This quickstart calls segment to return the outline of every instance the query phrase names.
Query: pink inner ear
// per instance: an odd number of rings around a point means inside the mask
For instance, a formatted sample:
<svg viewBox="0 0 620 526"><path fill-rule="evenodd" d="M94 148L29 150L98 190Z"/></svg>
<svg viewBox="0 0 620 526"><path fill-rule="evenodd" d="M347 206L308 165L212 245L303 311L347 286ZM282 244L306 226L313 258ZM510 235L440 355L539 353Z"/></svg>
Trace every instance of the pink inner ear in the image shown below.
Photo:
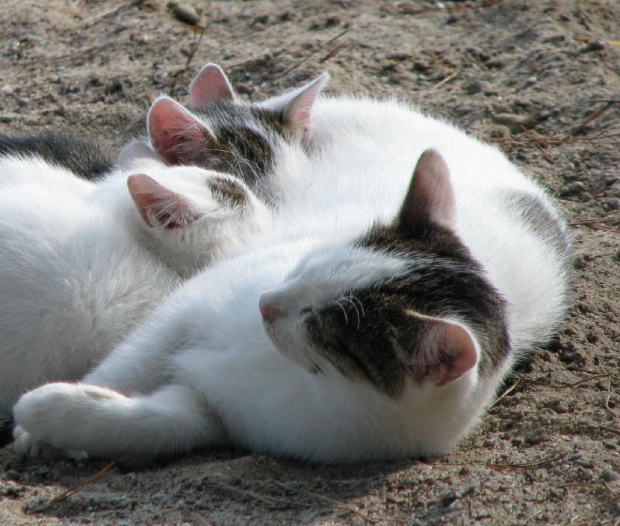
<svg viewBox="0 0 620 526"><path fill-rule="evenodd" d="M299 93L288 103L283 113L285 123L290 125L301 133L302 137L306 139L310 129L311 123L311 114L312 108L318 96L327 82L328 78L328 74L323 74L305 86L301 88Z"/></svg>
<svg viewBox="0 0 620 526"><path fill-rule="evenodd" d="M191 202L179 194L172 191L163 186L147 175L130 175L127 180L128 189L133 200L144 221L151 227L161 227L167 229L173 229L186 227L196 221L201 215L192 208Z"/></svg>
<svg viewBox="0 0 620 526"><path fill-rule="evenodd" d="M408 192L400 212L399 219L400 223L414 226L418 222L430 222L447 228L454 229L456 225L456 204L448 167L441 155L435 150L430 149L423 152L417 163Z"/></svg>
<svg viewBox="0 0 620 526"><path fill-rule="evenodd" d="M202 122L173 100L163 96L155 102L151 108L147 117L149 135L153 148L168 165L177 165L190 164L201 156L206 148L206 143L209 139L213 140L213 135Z"/></svg>
<svg viewBox="0 0 620 526"><path fill-rule="evenodd" d="M458 379L475 367L478 361L478 351L476 343L470 333L463 327L453 322L425 315L409 309L405 312L410 316L420 319L426 326L422 341L418 342L418 363L416 363L416 377L420 382L428 380L439 386L443 386Z"/></svg>
<svg viewBox="0 0 620 526"><path fill-rule="evenodd" d="M201 109L211 103L219 101L235 101L235 96L228 79L222 70L216 64L207 64L198 74L192 82L189 89L190 93L190 104L193 109Z"/></svg>
<svg viewBox="0 0 620 526"><path fill-rule="evenodd" d="M475 345L471 337L467 331L458 325L448 323L444 330L444 339L443 343L446 354L440 376L436 380L437 386L443 386L459 378L475 367L478 360L478 353Z"/></svg>

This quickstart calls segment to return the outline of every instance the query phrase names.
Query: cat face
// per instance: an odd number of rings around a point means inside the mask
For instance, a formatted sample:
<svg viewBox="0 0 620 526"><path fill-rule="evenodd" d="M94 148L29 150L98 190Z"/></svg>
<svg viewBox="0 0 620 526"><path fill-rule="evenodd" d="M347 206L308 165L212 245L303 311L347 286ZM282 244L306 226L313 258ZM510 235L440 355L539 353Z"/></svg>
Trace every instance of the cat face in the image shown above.
<svg viewBox="0 0 620 526"><path fill-rule="evenodd" d="M321 374L329 366L352 381L369 383L389 396L399 398L409 380L419 383L430 382L441 388L467 374L484 374L498 364L508 351L503 301L484 277L481 269L455 234L447 226L455 221L454 201L446 167L438 154L426 152L419 162L409 191L398 216L391 225L377 225L348 247L324 249L307 256L278 288L262 295L259 306L265 330L279 351L315 374Z"/></svg>
<svg viewBox="0 0 620 526"><path fill-rule="evenodd" d="M277 172L276 165L283 149L294 146L303 141L309 130L311 108L327 79L325 74L307 85L283 96L270 99L263 104L247 104L237 99L227 78L219 67L213 64L207 64L190 85L191 106L196 113L190 112L168 97L161 97L153 104L148 117L148 129L152 147L168 165L194 165L215 171L233 174L239 177L257 193L272 198L277 197L270 187L272 182L266 175Z"/></svg>
<svg viewBox="0 0 620 526"><path fill-rule="evenodd" d="M122 152L120 162L123 169L129 195L135 206L125 208L143 243L169 266L184 277L194 273L222 254L230 255L245 248L271 222L271 214L267 209L239 179L230 175L190 166L168 167L161 162L148 146L134 142Z"/></svg>

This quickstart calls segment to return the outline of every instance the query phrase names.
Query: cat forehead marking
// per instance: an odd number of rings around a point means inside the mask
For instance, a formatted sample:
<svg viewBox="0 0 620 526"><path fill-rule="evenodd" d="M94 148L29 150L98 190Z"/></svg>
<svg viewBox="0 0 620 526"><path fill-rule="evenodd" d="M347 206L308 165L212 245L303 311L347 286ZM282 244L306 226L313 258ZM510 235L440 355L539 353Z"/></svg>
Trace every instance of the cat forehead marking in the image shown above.
<svg viewBox="0 0 620 526"><path fill-rule="evenodd" d="M391 278L401 273L407 267L407 261L392 255L357 247L341 247L316 252L301 261L296 269L283 284L278 291L279 295L285 296L289 295L301 302L316 304L329 299L347 290L368 288L378 281Z"/></svg>

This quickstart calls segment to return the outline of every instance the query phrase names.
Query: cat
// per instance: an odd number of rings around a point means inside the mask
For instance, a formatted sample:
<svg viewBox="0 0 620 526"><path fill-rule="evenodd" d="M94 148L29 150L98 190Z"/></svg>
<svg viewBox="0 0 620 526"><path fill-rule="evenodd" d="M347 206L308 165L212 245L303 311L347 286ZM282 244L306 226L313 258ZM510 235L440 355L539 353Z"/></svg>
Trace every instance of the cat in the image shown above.
<svg viewBox="0 0 620 526"><path fill-rule="evenodd" d="M36 457L82 450L91 455L149 459L208 447L232 445L263 453L323 463L335 463L437 456L449 451L477 422L510 369L555 335L569 305L570 241L564 222L543 190L511 164L500 152L448 124L394 102L327 96L314 101L306 143L313 152L306 191L288 196L258 245L232 258L215 263L178 289L106 359L79 383L52 383L25 394L15 406L17 448Z"/></svg>
<svg viewBox="0 0 620 526"><path fill-rule="evenodd" d="M261 230L269 226L271 213L242 182L232 176L194 167L167 167L147 145L134 142L121 151L119 167L97 183L77 177L74 172L29 152L8 154L0 158L0 333L0 413L7 413L22 393L47 381L78 379L86 373L124 338L129 331L169 293L214 259L245 250Z"/></svg>
<svg viewBox="0 0 620 526"><path fill-rule="evenodd" d="M0 156L12 155L29 156L36 155L50 164L68 169L76 175L87 180L97 181L103 178L114 169L114 163L111 157L101 149L98 144L88 141L82 140L60 133L47 133L39 135L23 136L12 136L0 133Z"/></svg>
<svg viewBox="0 0 620 526"><path fill-rule="evenodd" d="M328 80L328 74L324 73L301 87L259 103L245 103L237 97L227 77L219 66L208 62L193 80L189 87L191 112L167 96L159 97L151 107L147 119L150 145L168 165L193 165L234 175L242 179L254 193L272 208L277 208L287 196L303 191L308 181L301 179L298 174L308 173L305 142L310 129L310 114L314 104Z"/></svg>

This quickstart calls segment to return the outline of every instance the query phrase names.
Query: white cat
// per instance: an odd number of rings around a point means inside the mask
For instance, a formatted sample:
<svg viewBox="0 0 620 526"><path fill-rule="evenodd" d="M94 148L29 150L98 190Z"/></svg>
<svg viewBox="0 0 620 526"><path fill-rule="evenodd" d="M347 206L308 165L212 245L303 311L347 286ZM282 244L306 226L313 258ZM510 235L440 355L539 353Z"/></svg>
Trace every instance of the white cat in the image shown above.
<svg viewBox="0 0 620 526"><path fill-rule="evenodd" d="M245 250L271 221L270 213L239 180L231 176L193 167L166 167L146 145L134 143L121 152L121 167L97 183L76 177L74 172L48 163L36 155L10 154L0 159L0 413L7 412L23 392L51 380L73 380L84 375L125 337L131 329L171 291L213 259Z"/></svg>
<svg viewBox="0 0 620 526"><path fill-rule="evenodd" d="M15 407L19 448L36 456L53 449L82 450L94 455L150 458L221 445L235 445L259 452L324 462L342 462L438 455L451 449L481 416L510 367L553 336L567 311L569 246L565 225L543 191L495 149L473 139L453 127L392 102L335 98L315 101L306 145L313 158L306 191L292 194L275 215L273 225L254 248L231 259L217 262L180 288L80 384L52 383L26 394ZM287 103L286 95L274 100L274 108Z"/></svg>
<svg viewBox="0 0 620 526"><path fill-rule="evenodd" d="M190 112L174 100L164 96L157 99L149 111L148 120L149 139L152 147L168 165L194 165L234 175L242 179L254 193L272 208L277 208L292 194L302 192L309 182L304 176L311 176L313 170L309 167L305 148L311 125L311 110L328 79L327 73L286 94L282 101L279 96L260 103L246 103L239 100L222 70L214 64L206 64L190 85L190 104L196 113Z"/></svg>

